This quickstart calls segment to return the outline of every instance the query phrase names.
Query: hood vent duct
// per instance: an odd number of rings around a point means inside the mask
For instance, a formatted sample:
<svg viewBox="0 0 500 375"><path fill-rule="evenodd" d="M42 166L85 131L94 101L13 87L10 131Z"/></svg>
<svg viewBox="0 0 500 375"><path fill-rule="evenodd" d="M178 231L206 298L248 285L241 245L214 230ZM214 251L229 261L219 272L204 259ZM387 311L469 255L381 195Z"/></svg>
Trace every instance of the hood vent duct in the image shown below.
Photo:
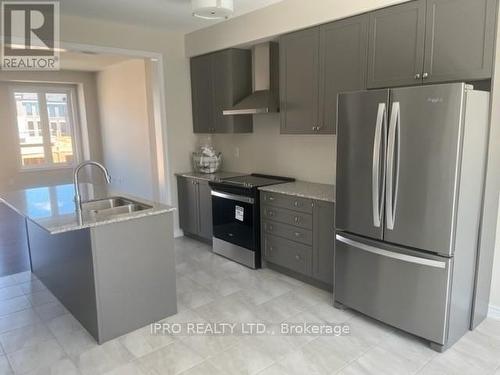
<svg viewBox="0 0 500 375"><path fill-rule="evenodd" d="M223 111L224 115L262 114L279 112L279 48L277 43L272 42L255 46L252 51L253 81L254 90L253 94L247 97L232 107Z"/></svg>

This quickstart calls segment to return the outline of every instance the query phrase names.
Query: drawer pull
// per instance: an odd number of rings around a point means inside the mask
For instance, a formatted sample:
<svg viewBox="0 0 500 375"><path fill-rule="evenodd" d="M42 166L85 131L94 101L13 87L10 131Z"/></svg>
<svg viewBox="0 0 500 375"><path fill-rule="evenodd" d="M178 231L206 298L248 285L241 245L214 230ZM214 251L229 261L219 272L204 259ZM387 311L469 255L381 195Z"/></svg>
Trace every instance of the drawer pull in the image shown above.
<svg viewBox="0 0 500 375"><path fill-rule="evenodd" d="M301 237L302 235L302 233L296 232L294 233L295 237Z"/></svg>
<svg viewBox="0 0 500 375"><path fill-rule="evenodd" d="M273 226L272 225L268 225L268 229L269 231L273 231Z"/></svg>
<svg viewBox="0 0 500 375"><path fill-rule="evenodd" d="M272 217L274 216L274 212L272 211L267 211L269 216Z"/></svg>
<svg viewBox="0 0 500 375"><path fill-rule="evenodd" d="M294 222L297 224L299 224L300 220L300 218L296 216L294 219Z"/></svg>
<svg viewBox="0 0 500 375"><path fill-rule="evenodd" d="M275 198L270 196L269 198L268 196L268 200L270 201L274 201L275 199Z"/></svg>
<svg viewBox="0 0 500 375"><path fill-rule="evenodd" d="M297 201L295 201L294 204L295 207L299 207L299 202Z"/></svg>
<svg viewBox="0 0 500 375"><path fill-rule="evenodd" d="M296 255L295 258L297 261L302 261L302 259L300 255Z"/></svg>

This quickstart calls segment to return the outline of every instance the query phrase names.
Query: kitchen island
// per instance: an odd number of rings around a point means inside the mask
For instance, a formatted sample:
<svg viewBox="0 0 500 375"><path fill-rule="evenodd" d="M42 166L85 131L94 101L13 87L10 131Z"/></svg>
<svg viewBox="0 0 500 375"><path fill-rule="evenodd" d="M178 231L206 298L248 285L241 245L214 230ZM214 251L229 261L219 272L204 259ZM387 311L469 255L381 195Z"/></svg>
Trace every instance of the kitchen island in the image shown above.
<svg viewBox="0 0 500 375"><path fill-rule="evenodd" d="M0 193L0 200L25 219L32 271L89 332L98 342L102 343L177 313L174 245L173 240L173 208L168 206L121 194L112 193L104 187L80 184L85 208L81 216L75 208L73 185L60 185Z"/></svg>

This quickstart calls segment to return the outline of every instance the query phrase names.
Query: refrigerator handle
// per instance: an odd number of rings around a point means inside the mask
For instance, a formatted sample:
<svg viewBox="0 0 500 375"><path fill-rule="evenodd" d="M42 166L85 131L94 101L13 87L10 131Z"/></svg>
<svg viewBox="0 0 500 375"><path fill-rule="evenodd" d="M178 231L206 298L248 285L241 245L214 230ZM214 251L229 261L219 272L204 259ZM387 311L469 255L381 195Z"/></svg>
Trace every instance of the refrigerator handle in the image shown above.
<svg viewBox="0 0 500 375"><path fill-rule="evenodd" d="M395 101L392 105L390 122L389 126L387 158L386 177L387 188L386 189L386 215L387 229L392 230L394 229L397 204L399 177L400 139L400 103Z"/></svg>
<svg viewBox="0 0 500 375"><path fill-rule="evenodd" d="M378 108L377 119L375 131L373 150L372 182L372 202L373 222L375 227L380 227L382 218L382 207L381 202L385 192L385 173L381 172L380 156L382 149L382 143L385 138L386 140L387 130L387 118L386 103L379 103ZM382 173L382 192L380 192L380 179Z"/></svg>

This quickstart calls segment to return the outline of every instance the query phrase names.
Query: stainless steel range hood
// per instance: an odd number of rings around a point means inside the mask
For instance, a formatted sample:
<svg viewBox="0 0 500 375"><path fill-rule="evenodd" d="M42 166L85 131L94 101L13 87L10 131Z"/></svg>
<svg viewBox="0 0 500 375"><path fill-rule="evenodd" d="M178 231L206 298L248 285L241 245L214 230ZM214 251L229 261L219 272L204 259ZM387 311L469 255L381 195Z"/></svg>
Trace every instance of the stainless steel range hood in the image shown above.
<svg viewBox="0 0 500 375"><path fill-rule="evenodd" d="M259 114L279 112L279 51L277 43L272 42L255 46L252 51L253 79L254 93L247 97L232 107L223 111L223 115L240 115Z"/></svg>

